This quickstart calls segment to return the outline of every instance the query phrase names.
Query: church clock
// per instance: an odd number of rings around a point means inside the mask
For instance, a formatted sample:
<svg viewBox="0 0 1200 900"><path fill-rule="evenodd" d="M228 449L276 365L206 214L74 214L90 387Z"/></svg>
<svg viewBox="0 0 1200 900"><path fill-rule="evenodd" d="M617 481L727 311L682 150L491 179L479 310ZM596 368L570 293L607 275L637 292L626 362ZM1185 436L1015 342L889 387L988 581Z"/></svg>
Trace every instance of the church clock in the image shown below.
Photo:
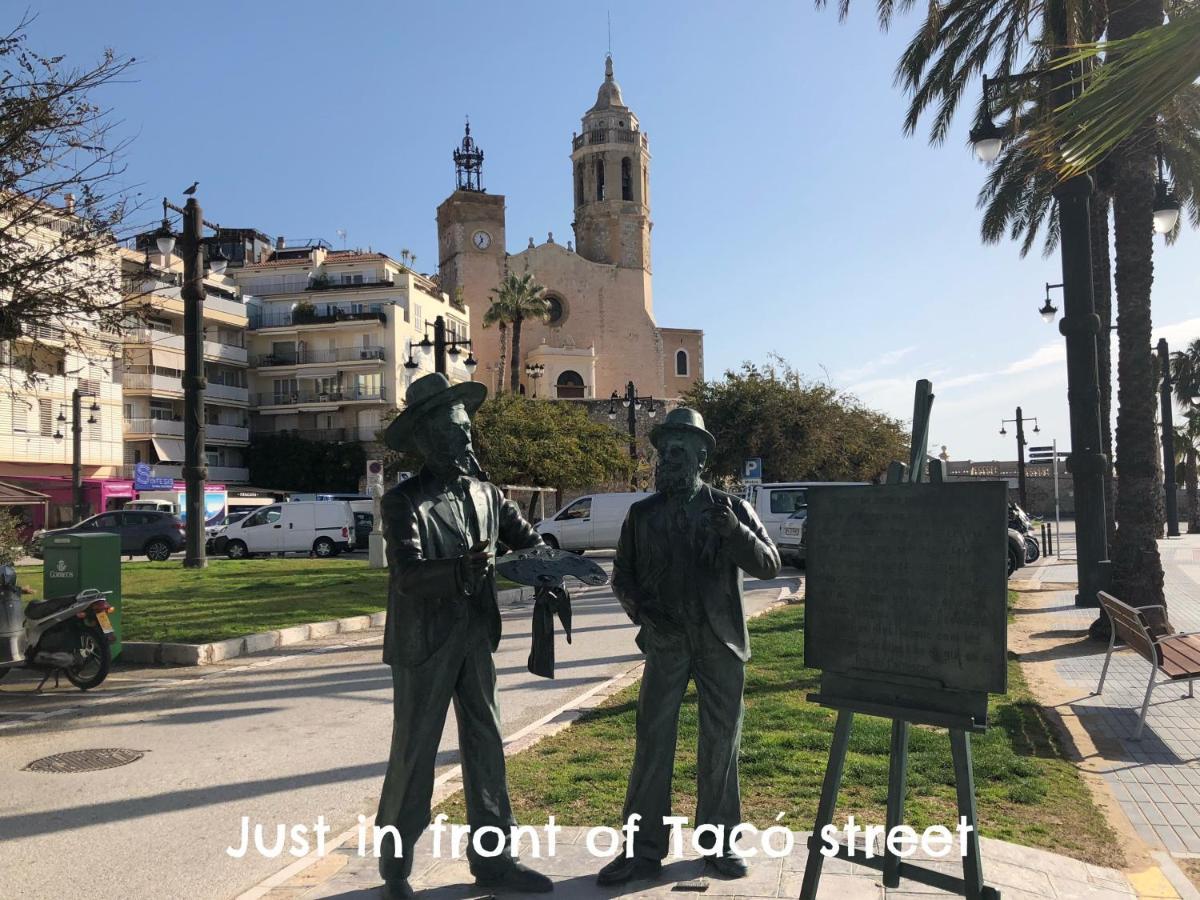
<svg viewBox="0 0 1200 900"><path fill-rule="evenodd" d="M491 235L486 231L480 230L473 233L472 241L477 250L483 251L489 249L491 242Z"/></svg>

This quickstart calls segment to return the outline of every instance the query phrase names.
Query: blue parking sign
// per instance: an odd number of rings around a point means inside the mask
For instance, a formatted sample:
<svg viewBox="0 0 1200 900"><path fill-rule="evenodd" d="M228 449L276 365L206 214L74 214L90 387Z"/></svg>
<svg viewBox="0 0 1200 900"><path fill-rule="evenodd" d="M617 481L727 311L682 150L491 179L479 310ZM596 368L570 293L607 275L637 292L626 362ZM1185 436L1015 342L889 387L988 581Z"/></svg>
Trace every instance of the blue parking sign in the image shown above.
<svg viewBox="0 0 1200 900"><path fill-rule="evenodd" d="M743 482L761 482L762 478L762 458L749 458L744 460L743 467Z"/></svg>

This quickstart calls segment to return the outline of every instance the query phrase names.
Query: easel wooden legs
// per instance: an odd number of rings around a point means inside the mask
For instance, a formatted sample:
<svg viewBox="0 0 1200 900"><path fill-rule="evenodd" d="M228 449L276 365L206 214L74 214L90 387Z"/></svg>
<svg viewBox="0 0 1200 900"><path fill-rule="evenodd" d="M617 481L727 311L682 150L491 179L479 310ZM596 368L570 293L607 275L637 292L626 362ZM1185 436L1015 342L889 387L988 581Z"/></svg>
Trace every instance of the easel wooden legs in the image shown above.
<svg viewBox="0 0 1200 900"><path fill-rule="evenodd" d="M885 836L892 833L895 828L904 822L904 804L907 782L908 742L910 725L906 720L894 719L892 725L889 773L889 790L887 804ZM900 858L889 851L886 839L884 845L883 883L886 887L893 888L898 887L900 879Z"/></svg>
<svg viewBox="0 0 1200 900"><path fill-rule="evenodd" d="M903 878L958 893L970 900L1000 900L1000 892L983 884L969 735L965 730L951 728L949 732L955 775L959 817L968 825L962 879L906 862L889 851L885 840L882 859L868 859L860 852L851 857L845 847L839 847L838 858L880 869L885 887L895 888ZM809 851L799 900L815 900L824 860L821 830L832 822L842 778L854 713L839 709L813 833L808 843ZM893 719L887 809L887 834L903 823L910 725L906 720Z"/></svg>
<svg viewBox="0 0 1200 900"><path fill-rule="evenodd" d="M841 709L838 714L815 825L809 844L809 852L799 900L814 900L825 856L820 852L822 828L831 823L842 778L853 718L853 712Z"/></svg>

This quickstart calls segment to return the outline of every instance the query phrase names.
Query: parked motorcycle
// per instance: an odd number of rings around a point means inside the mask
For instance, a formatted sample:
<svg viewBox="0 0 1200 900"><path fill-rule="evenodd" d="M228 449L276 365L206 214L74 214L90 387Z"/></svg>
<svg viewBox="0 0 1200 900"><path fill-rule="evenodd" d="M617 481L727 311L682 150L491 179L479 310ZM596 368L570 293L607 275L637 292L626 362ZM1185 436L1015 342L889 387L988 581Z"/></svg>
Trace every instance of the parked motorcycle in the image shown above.
<svg viewBox="0 0 1200 900"><path fill-rule="evenodd" d="M14 566L1 566L0 571L0 680L18 666L45 672L38 691L52 675L57 683L60 673L83 692L98 686L107 678L111 660L111 644L116 638L108 614L115 610L105 597L110 593L88 588L77 594L23 604Z"/></svg>
<svg viewBox="0 0 1200 900"><path fill-rule="evenodd" d="M1024 536L1025 548L1025 559L1026 565L1035 561L1041 556L1041 550L1039 542L1034 536L1034 526L1029 516L1017 503L1009 502L1009 522L1008 527L1020 532Z"/></svg>

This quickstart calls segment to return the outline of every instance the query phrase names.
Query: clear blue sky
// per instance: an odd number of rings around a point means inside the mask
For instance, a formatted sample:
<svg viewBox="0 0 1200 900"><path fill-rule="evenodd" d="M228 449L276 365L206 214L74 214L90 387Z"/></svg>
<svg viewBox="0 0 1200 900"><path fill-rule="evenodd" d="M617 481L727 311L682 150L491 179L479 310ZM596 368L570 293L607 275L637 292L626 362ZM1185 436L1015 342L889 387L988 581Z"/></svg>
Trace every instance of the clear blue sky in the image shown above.
<svg viewBox="0 0 1200 900"><path fill-rule="evenodd" d="M910 16L882 34L867 3L858 2L847 25L804 2L708 3L412 2L102 3L63 0L33 4L32 46L83 64L110 47L139 61L130 80L104 92L122 134L133 136L126 179L147 199L174 196L197 178L207 219L293 238L318 237L389 252L411 249L425 272L436 268L435 206L454 188L450 155L467 113L485 154L484 187L507 196L509 250L522 249L529 237L571 239L570 139L602 80L609 9L616 77L650 139L656 316L662 325L705 329L707 376L775 352L813 379L826 379L902 419L910 418L913 380L928 376L936 392L930 443L948 445L952 458L1014 458L1013 441L996 433L1018 404L1042 423L1042 437L1069 444L1061 337L1036 314L1045 281L1060 281L1058 258L1021 260L1014 245L982 246L974 200L985 173L964 144L969 121L956 121L951 141L938 148L900 133L906 97L892 85L893 62L916 24ZM1188 232L1174 248L1156 242L1155 325L1177 346L1200 335L1196 234ZM20 2L5 5L4 21L20 15Z"/></svg>

